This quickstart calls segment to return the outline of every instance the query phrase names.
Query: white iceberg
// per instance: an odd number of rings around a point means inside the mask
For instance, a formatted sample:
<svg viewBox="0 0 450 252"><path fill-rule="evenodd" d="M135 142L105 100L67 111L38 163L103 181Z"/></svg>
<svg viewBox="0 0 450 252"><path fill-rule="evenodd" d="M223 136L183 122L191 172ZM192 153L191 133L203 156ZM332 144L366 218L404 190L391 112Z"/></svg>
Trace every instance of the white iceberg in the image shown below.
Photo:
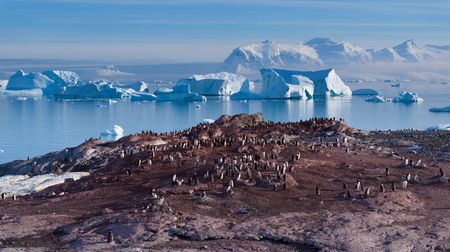
<svg viewBox="0 0 450 252"><path fill-rule="evenodd" d="M403 91L401 92L400 92L398 97L395 97L393 100L394 102L405 103L421 102L424 100L415 93L407 91Z"/></svg>
<svg viewBox="0 0 450 252"><path fill-rule="evenodd" d="M102 132L100 134L102 138L109 141L109 140L113 140L115 141L119 139L124 136L123 135L124 131L122 127L118 125L114 125L112 130L106 130Z"/></svg>
<svg viewBox="0 0 450 252"><path fill-rule="evenodd" d="M61 92L64 87L73 86L77 86L85 84L81 81L81 80L79 76L74 72L68 71L64 71L55 70L51 71L45 71L41 73L46 76L54 82L46 86L48 87L43 88L43 93L46 95L53 95L57 93Z"/></svg>
<svg viewBox="0 0 450 252"><path fill-rule="evenodd" d="M214 120L212 119L203 119L203 123L205 123L209 124L214 123Z"/></svg>
<svg viewBox="0 0 450 252"><path fill-rule="evenodd" d="M4 153L4 150L2 149L0 149L0 153Z"/></svg>
<svg viewBox="0 0 450 252"><path fill-rule="evenodd" d="M249 83L243 86L243 90L232 96L231 99L253 99L257 98L262 99L308 99L314 96L338 96L351 95L352 93L349 87L345 85L338 75L335 73L334 69L323 70L319 71L299 71L265 68L264 68L261 69L262 83L260 92L256 92L254 87Z"/></svg>
<svg viewBox="0 0 450 252"><path fill-rule="evenodd" d="M67 71L55 70L51 70L53 71L46 71L42 72L42 74L47 76L49 79L53 80L54 84L57 84L61 86L69 86L82 85L83 83L80 78L75 72Z"/></svg>
<svg viewBox="0 0 450 252"><path fill-rule="evenodd" d="M376 90L368 88L364 88L362 89L357 89L352 91L352 95L365 95L378 96L380 93Z"/></svg>
<svg viewBox="0 0 450 252"><path fill-rule="evenodd" d="M239 91L246 80L244 76L227 72L220 72L218 73L213 73L202 75L194 75L190 77L181 79L178 81L177 85L187 85L190 87L190 91L202 95L207 95L226 96L231 95Z"/></svg>
<svg viewBox="0 0 450 252"><path fill-rule="evenodd" d="M438 124L438 125L427 128L428 131L450 131L450 124Z"/></svg>
<svg viewBox="0 0 450 252"><path fill-rule="evenodd" d="M61 92L55 94L55 97L59 99L120 99L130 97L130 93L123 89L114 87L112 84L101 85L97 84L84 84L86 85L75 86L71 86L63 87Z"/></svg>
<svg viewBox="0 0 450 252"><path fill-rule="evenodd" d="M145 92L132 92L130 95L130 100L133 101L155 101L157 99L156 95L147 93Z"/></svg>
<svg viewBox="0 0 450 252"><path fill-rule="evenodd" d="M446 106L448 107L434 107L429 109L430 112L450 112L450 106Z"/></svg>
<svg viewBox="0 0 450 252"><path fill-rule="evenodd" d="M172 101L187 102L202 101L206 101L206 97L198 94L199 93L192 93L188 85L184 85L180 84L181 85L177 85L171 89L170 88L166 88L160 89L154 92L155 97L156 95L157 101Z"/></svg>
<svg viewBox="0 0 450 252"><path fill-rule="evenodd" d="M391 101L391 100L378 95L376 96L375 96L365 99L366 102L379 103L383 103Z"/></svg>
<svg viewBox="0 0 450 252"><path fill-rule="evenodd" d="M100 134L103 136L111 136L115 137L119 136L123 136L124 131L122 127L118 125L114 125L112 130L106 130Z"/></svg>
<svg viewBox="0 0 450 252"><path fill-rule="evenodd" d="M49 78L45 75L40 73L26 73L22 70L19 70L9 78L8 83L6 87L6 90L22 90L37 89L41 89L45 88L50 84L54 83L54 81Z"/></svg>
<svg viewBox="0 0 450 252"><path fill-rule="evenodd" d="M137 92L148 92L149 89L148 84L142 81L140 81L130 84L123 84L118 86L125 89L132 89Z"/></svg>
<svg viewBox="0 0 450 252"><path fill-rule="evenodd" d="M230 96L231 99L234 100L252 100L261 99L262 97L256 90L255 84L252 81L246 80L241 87L240 91Z"/></svg>
<svg viewBox="0 0 450 252"><path fill-rule="evenodd" d="M38 175L31 177L27 175L8 175L0 177L0 193L6 193L6 197L12 196L14 194L19 196L41 191L49 187L60 184L64 183L66 179L78 180L83 177L90 175L88 172L67 172L60 175L52 174L48 174Z"/></svg>

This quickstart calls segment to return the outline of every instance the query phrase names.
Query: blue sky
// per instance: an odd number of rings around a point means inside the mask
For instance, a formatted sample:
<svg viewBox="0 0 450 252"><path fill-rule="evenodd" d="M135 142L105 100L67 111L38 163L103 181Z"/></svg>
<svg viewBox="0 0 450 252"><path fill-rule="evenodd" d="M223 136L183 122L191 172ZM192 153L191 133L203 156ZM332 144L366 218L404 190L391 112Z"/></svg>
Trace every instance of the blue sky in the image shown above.
<svg viewBox="0 0 450 252"><path fill-rule="evenodd" d="M317 36L328 37L337 40L345 40L364 47L381 47L392 46L410 38L415 38L424 43L437 44L450 44L450 1L444 0L423 1L363 0L258 0L153 0L0 0L0 58L48 58L71 59L92 59L118 61L155 62L187 62L222 61L231 50L238 46L267 39L279 42L300 42Z"/></svg>

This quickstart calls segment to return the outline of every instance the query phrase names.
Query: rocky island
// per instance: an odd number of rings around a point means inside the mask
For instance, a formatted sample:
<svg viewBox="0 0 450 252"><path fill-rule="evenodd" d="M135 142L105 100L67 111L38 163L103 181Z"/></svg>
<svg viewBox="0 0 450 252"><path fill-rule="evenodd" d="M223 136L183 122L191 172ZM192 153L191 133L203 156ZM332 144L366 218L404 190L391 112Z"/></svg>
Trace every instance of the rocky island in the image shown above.
<svg viewBox="0 0 450 252"><path fill-rule="evenodd" d="M125 137L113 142L90 139L78 146L36 157L0 165L0 175L27 175L29 179L48 174L82 173L87 175L75 179L69 178L55 185L21 194L4 191L0 203L0 247L21 251L174 251L381 251L450 251L450 131L364 131L352 128L341 119L329 118L316 118L299 122L277 123L264 120L260 114L224 116L210 124L203 123L187 130L165 133L143 132Z"/></svg>

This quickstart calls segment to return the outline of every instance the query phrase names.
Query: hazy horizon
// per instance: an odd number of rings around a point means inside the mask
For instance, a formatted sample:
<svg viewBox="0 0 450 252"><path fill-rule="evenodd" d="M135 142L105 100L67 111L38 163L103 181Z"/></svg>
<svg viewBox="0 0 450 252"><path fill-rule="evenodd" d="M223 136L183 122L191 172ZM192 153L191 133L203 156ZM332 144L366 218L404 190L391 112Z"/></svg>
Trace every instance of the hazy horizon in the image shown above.
<svg viewBox="0 0 450 252"><path fill-rule="evenodd" d="M220 0L196 0L187 2L178 0L155 1L133 0L129 1L109 0L1 0L0 5L0 15L3 19L0 23L0 58L83 60L90 60L110 62L165 63L200 62L221 62L232 49L245 44L258 42L268 39L282 43L302 42L314 37L328 37L335 40L344 40L366 48L392 47L412 37L425 44L450 45L449 24L450 3L445 1L437 1L426 3L419 1L398 1L394 3L384 0L373 3L369 1L293 1L289 0L275 1L265 1L247 0L236 3Z"/></svg>

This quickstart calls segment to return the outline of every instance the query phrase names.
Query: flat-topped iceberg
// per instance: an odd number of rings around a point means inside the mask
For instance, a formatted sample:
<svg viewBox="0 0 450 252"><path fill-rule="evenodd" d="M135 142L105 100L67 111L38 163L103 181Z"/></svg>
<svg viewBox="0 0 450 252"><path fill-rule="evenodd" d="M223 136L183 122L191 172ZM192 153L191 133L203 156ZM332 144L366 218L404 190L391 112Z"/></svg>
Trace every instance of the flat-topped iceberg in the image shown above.
<svg viewBox="0 0 450 252"><path fill-rule="evenodd" d="M187 85L190 87L190 91L202 95L207 95L226 96L231 95L239 91L246 80L244 76L236 74L225 72L221 72L217 73L213 73L202 75L194 75L190 77L181 79L179 80L177 85Z"/></svg>
<svg viewBox="0 0 450 252"><path fill-rule="evenodd" d="M404 103L408 103L421 102L424 100L415 93L407 91L403 91L399 93L399 96L394 98L393 101L395 102Z"/></svg>
<svg viewBox="0 0 450 252"><path fill-rule="evenodd" d="M91 84L86 84L79 86L70 86L64 87L60 93L55 94L55 97L59 99L122 99L131 95L123 89L114 87L110 84L105 85Z"/></svg>
<svg viewBox="0 0 450 252"><path fill-rule="evenodd" d="M154 94L156 97L157 101L177 101L181 102L202 101L206 101L206 97L198 94L199 93L192 93L190 90L189 85L178 84L172 88L166 88L160 89L154 92Z"/></svg>
<svg viewBox="0 0 450 252"><path fill-rule="evenodd" d="M39 89L43 89L47 87L50 83L51 84L55 82L52 80L47 76L41 73L26 73L22 70L19 70L9 78L8 83L6 87L6 90L20 90Z"/></svg>
<svg viewBox="0 0 450 252"><path fill-rule="evenodd" d="M377 90L372 89L368 88L365 88L361 89L357 89L352 91L352 95L367 95L376 96L380 94Z"/></svg>
<svg viewBox="0 0 450 252"><path fill-rule="evenodd" d="M249 85L244 89L232 97L232 99L245 99L246 96L253 97L257 97L261 99L308 99L317 96L338 96L351 95L352 93L349 87L345 85L339 76L335 73L334 69L330 69L318 71L298 71L266 68L262 68L261 71L262 83L260 92L250 91L251 86Z"/></svg>
<svg viewBox="0 0 450 252"><path fill-rule="evenodd" d="M450 106L446 106L448 107L434 107L429 109L430 112L450 112Z"/></svg>
<svg viewBox="0 0 450 252"><path fill-rule="evenodd" d="M383 103L392 101L390 100L392 99L382 97L382 96L377 95L366 99L365 100L366 102L379 103Z"/></svg>

